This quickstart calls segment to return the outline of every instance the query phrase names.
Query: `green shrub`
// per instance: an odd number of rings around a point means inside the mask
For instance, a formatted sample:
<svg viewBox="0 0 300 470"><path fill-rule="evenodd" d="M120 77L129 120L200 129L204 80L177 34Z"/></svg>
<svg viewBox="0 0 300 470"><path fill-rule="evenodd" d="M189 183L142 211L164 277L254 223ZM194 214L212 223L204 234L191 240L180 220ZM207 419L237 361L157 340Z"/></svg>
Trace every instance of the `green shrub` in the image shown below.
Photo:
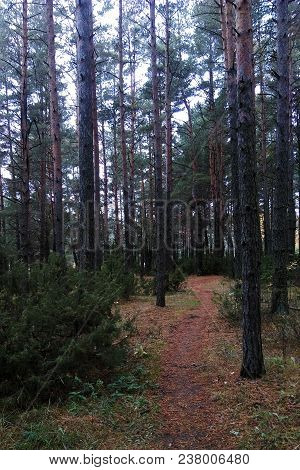
<svg viewBox="0 0 300 470"><path fill-rule="evenodd" d="M168 281L168 290L171 291L178 291L180 288L185 279L185 277L182 270L177 265L175 269L175 270L170 272L169 274Z"/></svg>
<svg viewBox="0 0 300 470"><path fill-rule="evenodd" d="M105 261L101 269L102 275L108 279L113 278L115 283L119 286L119 297L126 298L134 294L136 286L135 283L135 278L133 272L127 273L124 270L124 259L123 254L117 251L111 254Z"/></svg>
<svg viewBox="0 0 300 470"><path fill-rule="evenodd" d="M262 258L261 269L261 280L262 284L270 284L272 280L273 267L273 263L272 256L265 256Z"/></svg>
<svg viewBox="0 0 300 470"><path fill-rule="evenodd" d="M184 273L187 275L190 275L195 274L195 262L194 258L190 257L188 258L182 258L184 259L180 260L179 265Z"/></svg>
<svg viewBox="0 0 300 470"><path fill-rule="evenodd" d="M204 254L203 257L202 270L201 275L224 275L232 277L233 273L233 268L232 259L230 256L222 257L212 253L210 254ZM187 275L197 274L196 258L190 257L188 258L184 258L180 260L179 265L182 271Z"/></svg>
<svg viewBox="0 0 300 470"><path fill-rule="evenodd" d="M231 289L225 292L215 294L215 301L218 306L220 314L233 324L237 324L241 322L242 318L242 292L240 283L235 283L231 288Z"/></svg>
<svg viewBox="0 0 300 470"><path fill-rule="evenodd" d="M154 295L155 289L155 277L139 277L141 278L137 278L137 285L136 287L137 293L142 295L149 296Z"/></svg>
<svg viewBox="0 0 300 470"><path fill-rule="evenodd" d="M122 278L114 277L106 267L102 271L95 273L81 273L67 267L56 257L51 257L48 265L31 267L28 273L26 266L19 264L15 266L6 274L1 277L0 306L0 396L11 395L17 396L20 403L25 403L35 398L48 399L69 390L74 386L74 376L89 379L89 375L104 376L123 361L127 348L126 338L131 325L122 323L119 314L112 307L122 294L124 287L121 282Z"/></svg>

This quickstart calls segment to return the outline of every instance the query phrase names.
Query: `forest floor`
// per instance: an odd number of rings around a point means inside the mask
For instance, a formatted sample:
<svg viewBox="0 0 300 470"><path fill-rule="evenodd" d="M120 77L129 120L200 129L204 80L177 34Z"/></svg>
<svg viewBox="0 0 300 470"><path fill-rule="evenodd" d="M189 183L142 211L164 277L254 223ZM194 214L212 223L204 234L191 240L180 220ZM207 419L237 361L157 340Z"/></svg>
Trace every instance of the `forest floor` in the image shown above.
<svg viewBox="0 0 300 470"><path fill-rule="evenodd" d="M123 318L133 320L136 326L135 333L131 339L132 351L127 367L110 387L110 392L104 394L91 384L81 384L82 390L70 395L67 401L60 404L46 405L24 412L9 412L3 409L0 418L0 448L5 449L278 449L299 449L300 436L299 407L299 347L290 344L283 359L278 335L271 323L263 321L264 348L267 373L263 379L254 381L240 380L239 375L241 356L241 328L229 322L227 318L221 315L216 301L228 293L230 282L219 276L190 276L181 292L167 294L167 308L156 307L152 296L139 295L127 302L122 302L120 308Z"/></svg>
<svg viewBox="0 0 300 470"><path fill-rule="evenodd" d="M148 443L149 448L176 449L213 449L298 448L300 435L299 402L299 389L300 369L294 356L282 359L277 333L269 322L263 323L263 330L267 375L261 380L248 381L240 379L239 375L241 356L241 329L220 315L215 297L217 293L222 299L222 292L228 291L230 282L219 276L190 276L187 281L185 294L179 292L176 296L192 295L198 303L178 314L171 301L166 309L160 309L147 304L142 308L140 303L137 319L140 340L144 341L147 351L147 332L159 331L160 348L155 348L160 350L158 361L157 376L158 385L157 396L160 424L153 440ZM299 354L299 349L292 348L285 354ZM134 302L123 310L134 307Z"/></svg>

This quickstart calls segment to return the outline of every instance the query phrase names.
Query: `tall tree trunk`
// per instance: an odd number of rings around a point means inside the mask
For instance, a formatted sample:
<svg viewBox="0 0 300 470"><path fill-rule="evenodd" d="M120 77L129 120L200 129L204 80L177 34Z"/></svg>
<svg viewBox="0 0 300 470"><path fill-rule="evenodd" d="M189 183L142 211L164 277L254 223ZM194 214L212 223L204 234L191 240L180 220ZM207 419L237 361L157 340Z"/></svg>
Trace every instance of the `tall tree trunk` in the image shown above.
<svg viewBox="0 0 300 470"><path fill-rule="evenodd" d="M136 114L136 56L135 35L133 31L132 47L131 44L131 39L129 36L129 50L130 72L130 79L131 101L131 112L130 135L130 163L129 186L129 199L130 221L130 244L132 248L135 246L136 238L135 215L135 193L134 189L135 177L135 145L136 147L135 138Z"/></svg>
<svg viewBox="0 0 300 470"><path fill-rule="evenodd" d="M17 196L16 170L16 163L14 157L13 147L12 143L11 120L9 106L8 88L7 77L5 77L5 92L6 112L6 116L7 130L9 150L9 160L11 171L11 188L10 192L12 200L13 200L16 207L15 212L15 234L16 246L17 252L20 252L20 233L19 214L19 210Z"/></svg>
<svg viewBox="0 0 300 470"><path fill-rule="evenodd" d="M289 166L288 199L288 224L289 228L288 237L288 254L294 256L295 252L296 226L296 213L294 191L294 180L295 164L293 142L293 95L292 90L293 74L293 70L291 52L291 45L289 44L290 51L289 64L289 99L290 103L289 130Z"/></svg>
<svg viewBox="0 0 300 470"><path fill-rule="evenodd" d="M76 4L77 12L76 18L77 38L77 71L78 75L79 137L79 162L80 184L80 265L81 269L94 269L94 173L93 140L92 90L93 50L93 34L92 5L91 0L77 0Z"/></svg>
<svg viewBox="0 0 300 470"><path fill-rule="evenodd" d="M263 57L259 57L259 72L260 94L261 125L260 140L260 155L262 167L262 174L263 210L264 218L263 216L264 240L264 252L266 256L271 254L272 237L270 215L270 205L269 188L268 179L267 156L267 124L266 105L265 92L264 69ZM258 45L261 49L261 22L259 22L258 33Z"/></svg>
<svg viewBox="0 0 300 470"><path fill-rule="evenodd" d="M104 242L104 250L108 247L109 234L108 221L108 178L107 163L106 140L105 127L104 110L103 95L102 78L101 74L100 81L100 108L102 112L101 123L101 132L102 150L103 172L103 183L104 201L103 199L104 232L103 236ZM116 136L114 133L114 147L116 144ZM115 103L115 96L114 101ZM115 127L114 130L115 133Z"/></svg>
<svg viewBox="0 0 300 470"><path fill-rule="evenodd" d="M100 242L100 152L99 145L98 124L97 101L97 95L96 72L96 57L94 51L93 57L92 80L92 99L93 129L93 136L94 158L94 179L95 177L94 186L94 207L95 215L94 213L95 221L94 219L95 229L95 268L97 269L101 264L102 260Z"/></svg>
<svg viewBox="0 0 300 470"><path fill-rule="evenodd" d="M49 72L50 78L49 82L50 88L50 123L52 151L54 168L54 219L55 241L56 252L63 256L64 254L63 214L63 201L62 178L62 167L61 144L60 119L59 112L57 86L56 69L55 46L55 38L53 12L53 0L46 0L47 12L48 42L48 52Z"/></svg>
<svg viewBox="0 0 300 470"><path fill-rule="evenodd" d="M20 187L21 191L20 243L21 247L21 254L22 258L26 263L30 262L32 257L30 237L30 188L29 183L30 177L29 154L29 136L28 113L28 28L28 4L27 0L23 0L22 31L22 48L21 71L20 108L21 106L21 183Z"/></svg>
<svg viewBox="0 0 300 470"><path fill-rule="evenodd" d="M115 113L114 112L113 125L113 188L114 202L115 224L115 244L119 249L121 242L120 229L119 212L119 201L118 197L119 187L119 167L118 163L117 142L117 126Z"/></svg>
<svg viewBox="0 0 300 470"><path fill-rule="evenodd" d="M48 255L48 249L47 210L47 188L46 184L47 180L47 148L45 138L45 114L43 94L43 89L40 89L40 95L41 115L40 117L42 129L41 132L41 150L40 173L40 263L47 261Z"/></svg>
<svg viewBox="0 0 300 470"><path fill-rule="evenodd" d="M166 125L166 200L167 204L166 217L166 240L167 244L166 259L166 268L168 272L172 269L173 246L173 228L172 205L171 198L173 187L173 175L172 152L172 115L171 92L171 84L172 80L171 69L170 44L170 19L169 0L166 0L166 9L165 32L165 103Z"/></svg>
<svg viewBox="0 0 300 470"><path fill-rule="evenodd" d="M158 78L156 32L156 23L155 0L150 0L151 42L151 60L152 82L153 109L154 123L154 140L155 162L155 192L156 214L156 248L157 252L156 263L156 306L165 307L165 214L165 210L163 198L162 173L162 133L160 117L159 89Z"/></svg>
<svg viewBox="0 0 300 470"><path fill-rule="evenodd" d="M2 172L2 168L0 165L0 212L1 210L0 219L0 235L3 239L3 241L5 241L6 235L6 228L5 217L3 213L5 207L4 206L4 192L3 183Z"/></svg>
<svg viewBox="0 0 300 470"><path fill-rule="evenodd" d="M260 296L260 259L261 251L256 174L255 127L254 75L253 62L253 40L251 10L251 0L239 0L236 2L237 8L237 76L238 98L238 143L239 175L241 227L242 267L242 297L243 319L243 358L241 372L242 377L254 379L262 376L265 372L262 349L261 331Z"/></svg>
<svg viewBox="0 0 300 470"><path fill-rule="evenodd" d="M130 224L129 201L128 171L125 129L125 114L124 91L124 82L123 71L124 67L123 50L123 1L119 0L119 95L120 117L120 128L121 148L122 158L123 180L123 195L124 217L124 230L125 252L125 272L129 272L131 265L132 256L130 244Z"/></svg>
<svg viewBox="0 0 300 470"><path fill-rule="evenodd" d="M288 26L288 0L277 0L277 69L278 79L277 102L277 134L276 145L275 168L274 207L273 234L273 251L274 263L272 294L272 313L288 313L288 307L287 266L288 258L288 186L289 164L289 65L289 49Z"/></svg>
<svg viewBox="0 0 300 470"><path fill-rule="evenodd" d="M231 155L231 194L233 210L233 226L235 250L234 273L236 278L241 278L241 225L240 204L239 181L239 170L237 124L238 115L237 108L237 81L236 58L236 40L235 31L234 8L231 1L225 0L226 37L226 44L227 50L225 53L225 65L227 62L227 94L229 117L230 157Z"/></svg>

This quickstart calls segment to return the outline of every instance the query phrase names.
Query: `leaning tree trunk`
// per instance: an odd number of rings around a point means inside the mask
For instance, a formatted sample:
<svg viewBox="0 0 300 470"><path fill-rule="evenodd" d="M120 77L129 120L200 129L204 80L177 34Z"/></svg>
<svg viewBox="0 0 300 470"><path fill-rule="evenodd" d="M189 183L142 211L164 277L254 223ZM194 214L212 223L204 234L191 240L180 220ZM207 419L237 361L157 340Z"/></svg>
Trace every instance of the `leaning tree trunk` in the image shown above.
<svg viewBox="0 0 300 470"><path fill-rule="evenodd" d="M273 262L274 266L272 292L272 304L271 309L272 313L287 313L288 309L287 264L288 260L288 205L289 151L289 49L288 26L288 0L277 0L277 71L278 79L277 102L277 132L276 145L275 168L274 207L273 230Z"/></svg>
<svg viewBox="0 0 300 470"><path fill-rule="evenodd" d="M237 73L238 107L238 157L241 225L242 269L242 298L243 320L243 358L241 372L241 376L254 379L262 376L265 372L262 349L261 331L260 296L260 262L261 248L256 177L255 124L254 78L253 59L253 45L251 7L251 0L239 0L236 2L237 8Z"/></svg>
<svg viewBox="0 0 300 470"><path fill-rule="evenodd" d="M62 178L61 136L57 86L56 69L55 46L55 38L53 12L53 0L46 0L47 14L48 40L48 53L49 73L50 77L49 81L50 89L50 125L54 172L54 180L53 184L54 190L54 219L55 241L55 249L62 257L64 253L63 216L63 201Z"/></svg>
<svg viewBox="0 0 300 470"><path fill-rule="evenodd" d="M28 114L28 29L28 4L27 0L23 0L22 31L22 48L21 71L20 105L21 117L21 183L20 187L21 191L21 205L20 228L20 237L21 255L24 262L27 263L32 259L30 236L30 189L29 182L30 178L29 155L29 137Z"/></svg>
<svg viewBox="0 0 300 470"><path fill-rule="evenodd" d="M158 78L157 55L156 35L155 0L150 0L151 41L151 59L152 81L153 110L154 122L154 138L155 166L155 175L156 179L155 184L156 222L156 248L157 252L156 263L156 306L165 307L165 221L162 179L162 134L159 106L159 87Z"/></svg>
<svg viewBox="0 0 300 470"><path fill-rule="evenodd" d="M92 90L93 50L93 34L92 5L91 0L77 0L76 4L77 12L76 18L77 38L77 64L78 86L78 103L79 151L80 194L80 269L94 269L94 173L93 140Z"/></svg>

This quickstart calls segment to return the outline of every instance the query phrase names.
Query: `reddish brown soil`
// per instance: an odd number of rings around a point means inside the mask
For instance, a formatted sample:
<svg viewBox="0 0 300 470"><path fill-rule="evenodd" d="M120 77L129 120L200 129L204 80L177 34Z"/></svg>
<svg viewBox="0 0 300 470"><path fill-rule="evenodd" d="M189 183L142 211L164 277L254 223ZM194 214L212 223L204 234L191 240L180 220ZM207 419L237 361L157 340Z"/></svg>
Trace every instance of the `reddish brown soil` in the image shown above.
<svg viewBox="0 0 300 470"><path fill-rule="evenodd" d="M205 359L219 338L220 328L220 318L217 312L217 308L212 299L213 293L220 284L222 278L219 276L193 277L188 278L188 286L195 294L200 303L199 308L187 313L173 325L166 340L167 346L163 352L161 364L160 391L161 395L160 404L162 414L163 428L161 434L161 447L174 449L216 449L230 446L230 434L227 428L229 424L223 413L219 410L212 391L219 379L214 372L207 370L208 365Z"/></svg>

